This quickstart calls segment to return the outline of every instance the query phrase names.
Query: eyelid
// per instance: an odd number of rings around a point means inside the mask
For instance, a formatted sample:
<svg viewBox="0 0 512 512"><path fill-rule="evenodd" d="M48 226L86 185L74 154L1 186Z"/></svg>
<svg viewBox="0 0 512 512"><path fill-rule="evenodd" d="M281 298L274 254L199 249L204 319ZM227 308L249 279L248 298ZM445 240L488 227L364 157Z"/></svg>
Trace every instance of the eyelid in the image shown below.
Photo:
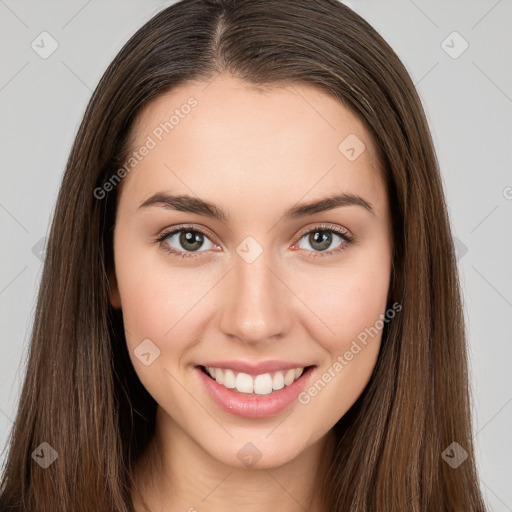
<svg viewBox="0 0 512 512"><path fill-rule="evenodd" d="M350 231L346 228L342 227L338 225L327 223L316 223L311 226L307 227L300 231L299 236L298 234L299 239L306 234L316 230L320 231L322 230L329 231L333 231L343 236L347 239L352 241L354 238Z"/></svg>
<svg viewBox="0 0 512 512"><path fill-rule="evenodd" d="M194 231L201 233L211 239L215 237L212 232L207 229L195 224L186 224L174 226L170 228L166 228L159 233L157 237L156 241L162 241L172 235L178 232L187 230Z"/></svg>

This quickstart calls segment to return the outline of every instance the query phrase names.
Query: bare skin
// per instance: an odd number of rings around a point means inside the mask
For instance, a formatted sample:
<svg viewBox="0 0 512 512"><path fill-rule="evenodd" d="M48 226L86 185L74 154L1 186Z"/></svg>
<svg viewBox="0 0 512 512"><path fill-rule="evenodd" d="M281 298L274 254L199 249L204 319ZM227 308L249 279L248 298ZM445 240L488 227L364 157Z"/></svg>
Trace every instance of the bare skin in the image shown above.
<svg viewBox="0 0 512 512"><path fill-rule="evenodd" d="M296 84L257 91L231 76L221 75L211 83L190 83L154 100L139 114L132 144L134 152L151 136L157 143L122 181L114 235L115 275L111 276L111 303L123 310L128 350L139 379L158 403L156 435L136 467L133 499L136 512L146 511L140 496L152 512L275 511L277 503L281 512L321 511L318 493L314 490L315 472L321 481L334 447L332 428L358 398L368 382L378 357L381 332L346 358L358 335L385 315L391 270L392 236L388 199L373 140L363 124L342 103L315 88ZM226 412L213 401L198 375L198 365L220 360L264 361L271 360L292 361L314 366L304 389L308 390L321 378L326 385L268 418L249 418ZM230 216L223 221L197 212L176 211L161 204L139 207L155 193L192 196L215 204ZM362 197L373 211L357 203L286 219L283 212L300 203L308 203L343 193ZM198 104L158 141L153 131L192 96ZM179 233L157 241L162 231L187 225L182 232L204 230L196 245L184 245ZM134 352L146 338L161 352L147 367ZM238 455L250 441L262 456L250 468ZM354 159L354 152L338 145L352 133L367 147ZM261 255L249 262L236 251L241 245L252 252L261 247ZM327 233L323 246L314 232ZM343 357L343 370L332 366Z"/></svg>

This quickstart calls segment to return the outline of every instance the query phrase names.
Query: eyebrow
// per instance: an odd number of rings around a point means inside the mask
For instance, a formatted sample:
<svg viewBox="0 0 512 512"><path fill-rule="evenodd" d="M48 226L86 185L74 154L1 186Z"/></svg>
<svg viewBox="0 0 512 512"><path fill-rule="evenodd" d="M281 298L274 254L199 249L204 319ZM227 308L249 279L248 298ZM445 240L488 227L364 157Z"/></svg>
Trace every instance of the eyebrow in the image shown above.
<svg viewBox="0 0 512 512"><path fill-rule="evenodd" d="M229 222L230 215L223 208L205 200L185 195L171 195L164 192L159 192L154 194L142 203L138 209L156 206L160 206L168 209L185 212L193 213L214 218L222 222ZM363 198L357 195L346 193L342 193L311 202L297 204L288 209L283 216L284 220L291 220L301 218L321 212L345 206L359 206L365 209L373 215L376 215L374 210L371 204Z"/></svg>

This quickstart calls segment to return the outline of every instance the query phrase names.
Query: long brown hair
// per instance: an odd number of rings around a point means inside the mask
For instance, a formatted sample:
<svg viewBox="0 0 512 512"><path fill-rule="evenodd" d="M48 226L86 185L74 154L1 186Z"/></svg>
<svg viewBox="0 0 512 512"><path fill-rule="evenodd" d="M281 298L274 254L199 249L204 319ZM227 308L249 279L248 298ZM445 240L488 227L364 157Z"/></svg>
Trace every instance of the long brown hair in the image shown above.
<svg viewBox="0 0 512 512"><path fill-rule="evenodd" d="M117 170L138 112L150 99L192 80L208 80L224 71L257 86L290 83L310 84L337 98L363 121L378 146L392 212L394 247L389 303L399 302L403 309L384 329L379 357L372 378L358 400L335 426L336 445L323 487L325 510L340 512L450 511L477 512L485 511L475 467L469 399L465 329L454 249L437 159L421 102L406 69L392 49L368 23L337 0L183 0L159 12L127 42L106 71L93 94L71 150L53 218L35 316L26 373L3 473L2 499L8 510L38 512L132 511L130 488L134 464L154 432L156 403L138 380L127 352L121 314L110 306L108 276L112 266L112 235L118 186L100 200L95 193ZM454 469L440 454L455 441L469 457ZM32 455L46 441L58 455L56 461L44 470Z"/></svg>

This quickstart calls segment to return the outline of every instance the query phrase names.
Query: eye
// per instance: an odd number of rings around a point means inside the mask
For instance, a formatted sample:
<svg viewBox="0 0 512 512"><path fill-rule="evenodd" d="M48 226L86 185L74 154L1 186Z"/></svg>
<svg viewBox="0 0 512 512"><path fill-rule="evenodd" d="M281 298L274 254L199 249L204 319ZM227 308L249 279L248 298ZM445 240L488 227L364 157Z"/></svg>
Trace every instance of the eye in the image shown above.
<svg viewBox="0 0 512 512"><path fill-rule="evenodd" d="M190 226L180 226L171 230L167 230L161 233L155 242L160 243L162 250L180 258L195 257L196 253L208 251L210 249L218 250L221 247L211 241L207 232L199 228ZM347 230L334 225L321 224L303 233L298 242L294 245L301 249L309 249L301 242L304 238L307 245L308 243L312 249L312 257L327 256L338 253L345 249L354 239ZM335 249L328 250L335 243Z"/></svg>
<svg viewBox="0 0 512 512"><path fill-rule="evenodd" d="M300 239L296 245L301 249L308 249L307 244L313 249L313 257L333 255L340 252L346 248L353 240L348 231L336 226L330 225L319 225L302 234ZM300 242L305 238L306 246ZM335 249L328 250L334 243Z"/></svg>
<svg viewBox="0 0 512 512"><path fill-rule="evenodd" d="M202 252L217 247L219 247L211 241L208 236L203 230L196 228L192 229L191 227L181 226L181 227L168 231L162 233L156 241L160 243L163 250L183 258L196 256L192 253Z"/></svg>

